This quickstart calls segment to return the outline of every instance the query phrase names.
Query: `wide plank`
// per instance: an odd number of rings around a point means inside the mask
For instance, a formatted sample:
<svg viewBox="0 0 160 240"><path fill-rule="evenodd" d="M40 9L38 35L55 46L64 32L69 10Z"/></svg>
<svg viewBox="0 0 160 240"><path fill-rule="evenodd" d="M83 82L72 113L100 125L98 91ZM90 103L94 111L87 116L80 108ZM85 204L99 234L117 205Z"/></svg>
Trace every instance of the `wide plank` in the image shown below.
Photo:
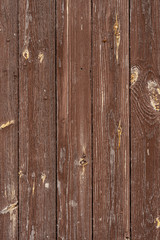
<svg viewBox="0 0 160 240"><path fill-rule="evenodd" d="M132 239L145 239L143 240L153 239L157 240L160 239L160 175L160 81L159 77L160 71L160 31L159 27L160 21L160 5L158 0L151 1L135 0L131 0L130 8L131 14L130 30L131 58L131 183L131 209Z"/></svg>
<svg viewBox="0 0 160 240"><path fill-rule="evenodd" d="M57 184L58 188L57 197L57 238L66 240L75 239L83 239L92 240L92 168L91 145L91 85L90 81L91 59L91 0L61 0L57 2L57 159Z"/></svg>
<svg viewBox="0 0 160 240"><path fill-rule="evenodd" d="M3 240L9 239L12 240L18 239L18 20L17 15L18 11L17 0L1 0L0 3L0 170L0 235L0 239Z"/></svg>
<svg viewBox="0 0 160 240"><path fill-rule="evenodd" d="M92 48L93 56L92 63L93 61L93 239L97 240L122 239L130 239L130 233L130 169L129 146L129 1L125 0L116 0L112 1L108 0L93 0L92 12L93 18Z"/></svg>
<svg viewBox="0 0 160 240"><path fill-rule="evenodd" d="M55 100L55 0L50 0L46 1L42 0L25 0L19 2L19 42L20 54L19 85L20 107L19 146L20 150L19 183L19 239L35 239L39 240L44 239L56 239L56 141Z"/></svg>

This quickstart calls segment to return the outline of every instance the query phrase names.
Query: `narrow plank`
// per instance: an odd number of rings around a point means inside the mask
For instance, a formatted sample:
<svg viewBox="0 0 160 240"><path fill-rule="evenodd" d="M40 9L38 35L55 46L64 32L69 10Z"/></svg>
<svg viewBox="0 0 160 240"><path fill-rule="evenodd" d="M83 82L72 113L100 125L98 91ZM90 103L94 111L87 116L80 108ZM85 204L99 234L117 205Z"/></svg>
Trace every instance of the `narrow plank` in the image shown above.
<svg viewBox="0 0 160 240"><path fill-rule="evenodd" d="M57 123L58 126L57 131L58 138L57 147L58 162L57 163L57 181L58 185L57 204L57 223L58 227L57 232L57 238L66 240L73 239L91 239L92 233L92 192L91 188L92 178L91 139L91 95L90 76L91 54L91 0L61 0L57 2L57 95L58 105L57 114L58 112Z"/></svg>
<svg viewBox="0 0 160 240"><path fill-rule="evenodd" d="M131 190L131 211L132 235L132 239L160 239L160 226L159 222L160 218L160 138L160 81L159 77L160 71L160 48L159 44L160 34L159 24L160 14L160 6L158 0L151 1L135 0L131 0L131 21L130 25L131 47L131 150L131 161L132 165L131 176L132 181Z"/></svg>
<svg viewBox="0 0 160 240"><path fill-rule="evenodd" d="M101 1L93 0L93 239L130 239L130 207L129 186L130 182L129 177L129 4L127 0L114 1L104 0Z"/></svg>
<svg viewBox="0 0 160 240"><path fill-rule="evenodd" d="M0 239L18 239L18 43L18 39L17 30L18 26L17 11L17 0L2 0L0 3L0 50L1 54L0 61L0 164L1 168L0 175Z"/></svg>
<svg viewBox="0 0 160 240"><path fill-rule="evenodd" d="M20 104L20 130L19 135L20 139L19 144L20 149L19 188L20 199L19 228L19 235L20 239L56 239L56 175L55 132L55 4L54 0L45 1L41 0L25 0L19 2L19 12L20 34L19 38L20 48L20 68L19 72L20 78L19 86Z"/></svg>

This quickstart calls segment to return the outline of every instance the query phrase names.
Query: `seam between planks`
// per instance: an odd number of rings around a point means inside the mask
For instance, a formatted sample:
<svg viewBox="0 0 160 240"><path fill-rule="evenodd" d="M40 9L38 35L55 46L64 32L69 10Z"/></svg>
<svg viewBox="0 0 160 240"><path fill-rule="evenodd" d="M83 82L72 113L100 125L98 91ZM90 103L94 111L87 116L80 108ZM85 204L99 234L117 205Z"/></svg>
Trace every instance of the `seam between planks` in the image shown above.
<svg viewBox="0 0 160 240"><path fill-rule="evenodd" d="M131 59L130 42L130 20L131 14L130 10L131 12L130 6L131 8L131 0L129 0L129 30L128 28L129 34L129 166L130 174L129 178L130 182L130 187L129 191L130 197L130 205L129 203L130 207L130 240L132 239L132 233L131 222L132 218L131 213L131 84L130 80L131 72Z"/></svg>
<svg viewBox="0 0 160 240"><path fill-rule="evenodd" d="M91 0L91 66L90 73L91 89L91 150L92 166L92 240L93 240L93 209L94 211L93 206L94 208L93 201L93 0Z"/></svg>
<svg viewBox="0 0 160 240"><path fill-rule="evenodd" d="M58 204L57 200L58 202L57 195L58 197L57 184L57 180L58 176L57 172L58 166L58 156L57 152L58 134L57 136L58 132L58 128L57 130L58 124L58 118L57 120L58 115L57 110L58 112L57 99L57 0L55 0L55 132L56 130L55 134L56 140L55 138L56 142L55 147L55 152L56 158L55 156L56 162L56 192L56 205L55 203L56 207L56 240L58 237L58 232L57 234L58 228L58 212L57 208Z"/></svg>
<svg viewBox="0 0 160 240"><path fill-rule="evenodd" d="M20 98L19 87L20 77L19 79L20 73L19 67L20 65L20 50L19 33L19 0L17 0L17 39L18 43L17 50L17 65L18 71L17 69L18 79L18 87L17 91L18 97L18 124L17 122L18 126L18 148L17 146L18 150L18 170L17 174L18 184L18 240L20 239L20 228L19 230L20 226L19 224L20 216L20 210L19 212L20 204L19 206L20 198L19 190L20 186L19 179L20 161L19 147L20 145L20 132L19 134L20 125L19 127L20 121Z"/></svg>

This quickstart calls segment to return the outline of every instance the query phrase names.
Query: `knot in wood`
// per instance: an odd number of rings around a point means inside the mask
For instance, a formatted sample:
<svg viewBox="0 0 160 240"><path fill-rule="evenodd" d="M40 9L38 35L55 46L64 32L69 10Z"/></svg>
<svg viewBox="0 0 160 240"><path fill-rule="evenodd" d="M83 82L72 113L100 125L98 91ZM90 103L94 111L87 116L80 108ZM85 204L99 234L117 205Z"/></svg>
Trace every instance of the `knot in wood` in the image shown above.
<svg viewBox="0 0 160 240"><path fill-rule="evenodd" d="M88 164L85 158L86 158L86 155L84 153L82 157L81 157L79 162L81 166L84 166Z"/></svg>

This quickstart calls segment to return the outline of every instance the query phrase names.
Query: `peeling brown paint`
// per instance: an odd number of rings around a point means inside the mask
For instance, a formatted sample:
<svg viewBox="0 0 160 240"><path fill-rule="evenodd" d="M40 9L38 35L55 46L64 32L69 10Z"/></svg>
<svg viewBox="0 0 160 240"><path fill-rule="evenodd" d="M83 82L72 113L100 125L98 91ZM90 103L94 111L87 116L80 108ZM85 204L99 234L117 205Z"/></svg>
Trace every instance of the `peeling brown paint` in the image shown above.
<svg viewBox="0 0 160 240"><path fill-rule="evenodd" d="M138 67L134 66L131 68L131 85L135 84L135 83L138 79L139 71Z"/></svg>
<svg viewBox="0 0 160 240"><path fill-rule="evenodd" d="M151 105L153 108L155 110L159 112L160 110L160 88L156 81L151 81L151 79L148 83L148 87L150 100Z"/></svg>

